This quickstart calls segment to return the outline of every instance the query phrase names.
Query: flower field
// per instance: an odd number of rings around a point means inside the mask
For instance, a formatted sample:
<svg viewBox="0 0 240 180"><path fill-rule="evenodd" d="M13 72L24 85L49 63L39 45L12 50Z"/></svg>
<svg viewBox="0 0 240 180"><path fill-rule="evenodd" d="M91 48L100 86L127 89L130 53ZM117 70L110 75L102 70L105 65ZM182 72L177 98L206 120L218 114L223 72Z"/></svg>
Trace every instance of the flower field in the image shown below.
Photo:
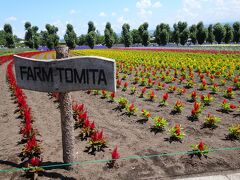
<svg viewBox="0 0 240 180"><path fill-rule="evenodd" d="M197 51L189 52L137 50L77 50L71 51L71 56L94 55L115 59L117 63L117 93L96 90L71 92L73 107L73 117L75 121L75 150L76 164L73 171L67 171L61 168L48 168L40 174L39 179L50 178L114 179L167 178L191 176L195 174L204 173L210 174L214 172L234 170L240 168L239 154L240 136L240 59L239 53L210 53ZM5 158L0 165L1 169L11 168L20 166L9 167L9 164L20 164L23 162L16 156L23 154L31 140L37 138L35 142L40 149L39 153L27 152L22 160L26 161L28 167L55 165L62 162L60 114L58 107L58 93L50 94L19 89L16 85L11 61L7 67L4 59L0 67L7 72L8 84L1 78L2 87L1 100L1 121L6 118L10 123L3 123L3 129L0 136L4 146L1 150L0 157ZM37 55L33 58L46 59L55 58L55 54L51 52ZM22 176L18 171L6 174L12 178L17 178ZM6 139L6 134L10 135L11 131L12 137ZM35 171L43 171L36 167ZM0 174L3 178L5 174Z"/></svg>

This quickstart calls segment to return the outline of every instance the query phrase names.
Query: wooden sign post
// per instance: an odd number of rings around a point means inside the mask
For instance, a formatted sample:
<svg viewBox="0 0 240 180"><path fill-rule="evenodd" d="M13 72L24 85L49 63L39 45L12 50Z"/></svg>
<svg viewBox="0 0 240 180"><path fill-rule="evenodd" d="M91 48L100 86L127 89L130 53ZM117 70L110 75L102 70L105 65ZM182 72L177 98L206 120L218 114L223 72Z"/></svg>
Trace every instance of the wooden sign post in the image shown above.
<svg viewBox="0 0 240 180"><path fill-rule="evenodd" d="M70 94L66 92L60 92L59 95L59 100L61 116L61 120L62 138L63 160L64 163L70 163L74 162L74 124L72 108L72 100ZM56 57L57 59L68 58L69 56L69 51L68 47L64 46L58 46L56 49ZM67 166L68 169L71 169L71 166Z"/></svg>
<svg viewBox="0 0 240 180"><path fill-rule="evenodd" d="M56 60L40 60L22 57L15 55L14 58L16 78L18 86L24 89L43 92L60 92L60 99L61 121L62 135L63 157L64 164L74 162L74 122L72 112L72 107L70 94L67 92L82 90L106 90L114 92L116 91L116 65L114 60L106 58L94 56L70 57L69 59L68 47L64 46L58 46L56 49ZM71 169L70 165L68 168Z"/></svg>

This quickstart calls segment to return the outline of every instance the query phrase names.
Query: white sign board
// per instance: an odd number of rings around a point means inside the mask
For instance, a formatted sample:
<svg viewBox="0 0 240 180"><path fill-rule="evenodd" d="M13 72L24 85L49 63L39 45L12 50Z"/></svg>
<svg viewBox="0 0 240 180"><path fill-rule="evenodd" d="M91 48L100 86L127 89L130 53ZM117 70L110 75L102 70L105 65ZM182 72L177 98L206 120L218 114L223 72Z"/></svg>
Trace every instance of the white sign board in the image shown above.
<svg viewBox="0 0 240 180"><path fill-rule="evenodd" d="M105 90L115 92L116 90L116 65L114 60L106 58L94 56L90 56L72 57L64 59L44 60L40 60L18 56L15 54L14 59L17 85L22 88L36 91L45 92L66 92L82 90Z"/></svg>

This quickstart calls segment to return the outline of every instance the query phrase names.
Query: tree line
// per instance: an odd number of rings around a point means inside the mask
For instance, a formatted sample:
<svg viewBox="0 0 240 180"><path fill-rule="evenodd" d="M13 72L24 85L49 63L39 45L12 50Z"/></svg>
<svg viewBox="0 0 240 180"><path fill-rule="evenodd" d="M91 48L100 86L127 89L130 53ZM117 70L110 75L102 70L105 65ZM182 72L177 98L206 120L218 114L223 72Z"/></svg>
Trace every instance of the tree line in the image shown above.
<svg viewBox="0 0 240 180"><path fill-rule="evenodd" d="M127 48L133 44L142 44L143 46L147 46L151 43L156 43L163 46L172 43L184 45L188 42L195 44L212 43L216 42L219 44L223 42L227 44L232 42L239 43L240 39L240 22L233 23L233 25L216 23L217 24L211 24L207 27L204 26L203 22L199 22L198 24L194 24L189 27L187 23L180 21L174 24L172 30L168 24L162 23L156 26L155 30L151 36L148 29L149 26L147 22L140 25L138 29L131 29L129 24L126 23L122 25L122 31L120 37L114 32L109 22L106 23L104 35L101 35L92 21L88 21L88 30L86 34L83 34L78 37L74 30L74 28L71 24L67 24L64 39L67 45L70 49L74 49L78 45L88 45L91 49L97 44L102 44L109 48L110 48L115 44L123 43ZM30 48L34 48L36 49L40 46L46 46L50 49L54 49L59 44L58 27L46 23L45 30L38 32L39 28L36 26L32 26L30 22L26 22L24 26L25 30L24 44ZM4 45L9 48L14 48L17 41L21 40L14 35L10 24L5 24L3 30L0 31L0 45Z"/></svg>

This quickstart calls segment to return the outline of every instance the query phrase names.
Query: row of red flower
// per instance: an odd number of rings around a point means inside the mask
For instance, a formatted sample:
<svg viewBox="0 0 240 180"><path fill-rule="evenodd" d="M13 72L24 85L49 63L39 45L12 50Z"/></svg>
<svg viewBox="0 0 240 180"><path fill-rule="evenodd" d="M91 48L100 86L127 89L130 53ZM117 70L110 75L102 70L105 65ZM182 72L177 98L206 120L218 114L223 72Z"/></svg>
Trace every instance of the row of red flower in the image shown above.
<svg viewBox="0 0 240 180"><path fill-rule="evenodd" d="M73 117L75 121L75 129L80 128L80 132L79 137L83 140L88 140L88 145L90 145L86 147L86 150L90 153L95 153L96 151L100 151L107 146L107 142L104 136L103 131L104 130L100 131L97 129L94 121L91 122L89 118L88 112L84 104L81 104L73 100L72 104L73 116ZM113 149L112 153L112 157L111 161L108 162L108 167L110 168L114 167L116 161L120 156L118 151L117 146ZM55 92L51 94L58 102L59 100L59 93Z"/></svg>
<svg viewBox="0 0 240 180"><path fill-rule="evenodd" d="M31 109L27 103L26 98L27 98L21 88L17 86L15 75L14 75L12 67L13 67L14 63L12 60L8 65L6 74L9 85L9 87L13 97L15 98L15 102L17 103L17 108L16 113L19 113L19 117L23 120L21 123L20 133L22 136L21 144L25 144L23 148L21 153L18 155L20 156L23 163L26 167L33 167L33 169L28 170L27 173L31 172L35 172L40 170L40 169L36 167L39 166L41 162L41 156L40 158L41 153L42 153L39 145L37 141L36 135L38 134L37 129L33 129L33 120L31 112ZM42 52L26 52L28 53L22 53L18 55L29 57L38 54ZM13 55L9 55L7 56L1 57L1 64L10 60L13 58Z"/></svg>

